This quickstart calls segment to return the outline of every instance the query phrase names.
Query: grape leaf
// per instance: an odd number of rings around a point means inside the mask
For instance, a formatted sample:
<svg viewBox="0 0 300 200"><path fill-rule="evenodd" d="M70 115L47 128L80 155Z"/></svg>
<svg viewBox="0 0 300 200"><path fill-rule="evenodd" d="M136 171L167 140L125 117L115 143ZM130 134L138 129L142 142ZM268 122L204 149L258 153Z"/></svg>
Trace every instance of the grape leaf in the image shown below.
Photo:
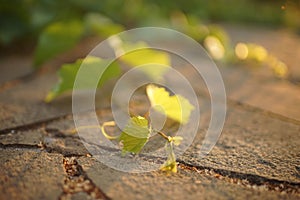
<svg viewBox="0 0 300 200"><path fill-rule="evenodd" d="M115 52L122 52L127 51L125 52L132 51L120 57L120 60L125 63L131 67L139 67L137 66L149 64L148 66L144 66L141 69L151 80L156 81L160 80L165 72L169 69L171 62L170 64L170 59L168 54L164 52L157 50L149 48L149 47L146 43L142 42L138 42L133 44L132 43L122 42L119 38L115 39L118 40L118 45L112 44L113 48L114 48Z"/></svg>
<svg viewBox="0 0 300 200"><path fill-rule="evenodd" d="M77 73L81 66L90 68L89 70L85 70L87 74L83 74L83 78L80 81L80 86L79 84L80 89L86 89L94 87L94 80L99 77L95 77L99 74L99 69L104 70L106 66L107 68L103 73L98 83L97 87L100 87L108 80L119 75L121 71L119 65L115 62L111 64L107 67L109 60L103 60L97 57L89 56L84 59L78 59L75 63L69 64L64 64L60 69L58 73L60 78L59 82L48 94L45 99L46 102L49 102L64 92L72 90L74 86L74 83Z"/></svg>
<svg viewBox="0 0 300 200"><path fill-rule="evenodd" d="M35 50L34 61L34 66L37 68L41 66L44 62L53 57L74 47L78 42L83 34L84 30L83 26L81 22L77 20L75 20L68 22L57 22L53 23L46 27L46 28L41 34L39 38L37 46Z"/></svg>
<svg viewBox="0 0 300 200"><path fill-rule="evenodd" d="M185 124L188 122L191 112L194 108L187 99L180 95L176 95L170 96L170 95L165 89L165 88L155 86L155 85L151 84L149 86L148 84L146 91L152 107L159 112L180 123Z"/></svg>
<svg viewBox="0 0 300 200"><path fill-rule="evenodd" d="M128 152L135 153L139 153L140 151L144 146L148 140L150 135L150 131L148 127L148 121L146 118L139 116L133 116L135 117L131 117L128 123L123 130L120 136L119 140L122 141L123 145L122 152L124 153Z"/></svg>

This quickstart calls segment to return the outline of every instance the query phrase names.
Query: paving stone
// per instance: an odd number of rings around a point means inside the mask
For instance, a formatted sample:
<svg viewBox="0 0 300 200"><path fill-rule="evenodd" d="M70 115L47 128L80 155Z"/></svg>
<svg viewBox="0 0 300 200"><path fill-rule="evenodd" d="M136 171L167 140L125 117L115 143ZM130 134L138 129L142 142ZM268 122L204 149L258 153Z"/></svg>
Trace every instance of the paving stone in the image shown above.
<svg viewBox="0 0 300 200"><path fill-rule="evenodd" d="M181 159L188 163L196 165L211 167L217 169L223 169L248 174L253 174L273 179L291 182L300 183L299 170L296 169L300 166L300 142L299 138L300 134L300 124L296 124L278 119L262 112L252 111L240 106L229 106L226 121L222 134L218 141L217 145L212 150L209 155L202 159L200 159L197 153L200 150L206 129L205 127L199 132L192 145ZM209 113L203 113L204 122L201 124L208 124L210 117Z"/></svg>
<svg viewBox="0 0 300 200"><path fill-rule="evenodd" d="M74 134L66 134L60 131L63 131L66 129L60 129L62 130L57 129L37 128L39 129L34 129L26 131L17 131L13 133L4 134L0 135L0 144L5 147L30 147L44 149L50 152L59 153L66 156L73 155L85 155L89 153L84 146L82 142L76 133ZM71 125L71 120L67 122Z"/></svg>
<svg viewBox="0 0 300 200"><path fill-rule="evenodd" d="M27 81L12 88L1 92L0 95L0 130L22 126L38 122L46 121L53 118L58 118L65 115L72 113L72 98L71 94L67 94L59 98L53 102L48 104L43 101L46 95L55 84L57 82L57 78L54 73L50 74L39 76ZM97 107L107 107L109 100L108 95L102 95L106 92L104 88L103 93L97 93L97 95L102 97L97 103ZM84 95L80 96L83 105L85 103L86 97Z"/></svg>
<svg viewBox="0 0 300 200"><path fill-rule="evenodd" d="M0 143L4 145L12 144L29 145L38 145L42 143L43 141L43 135L41 130L30 130L28 131L12 131L9 133L0 135Z"/></svg>
<svg viewBox="0 0 300 200"><path fill-rule="evenodd" d="M288 82L271 79L265 79L262 77L252 76L245 71L238 70L231 68L232 69L223 70L223 76L225 84L227 96L229 99L243 103L274 113L293 119L300 121L299 103L300 101L300 87L292 84Z"/></svg>
<svg viewBox="0 0 300 200"><path fill-rule="evenodd" d="M79 58L84 58L101 40L97 37L91 37L80 42L80 44L70 51L65 53L46 63L41 70L32 74L31 61L32 57L16 56L9 57L0 60L1 69L0 80L0 84L5 82L0 89L0 130L22 126L63 116L72 113L72 98L70 93L63 95L52 102L48 104L44 102L44 99L52 87L58 82L58 78L56 72L63 63L70 63ZM101 96L98 101L97 107L106 106L108 100L104 94L107 90L105 87L103 93L98 92L97 92L96 97ZM82 95L81 101L84 103L86 98ZM28 77L24 79L20 78L28 75ZM112 87L108 85L107 88Z"/></svg>
<svg viewBox="0 0 300 200"><path fill-rule="evenodd" d="M33 69L31 65L31 57L27 55L22 55L24 56L16 56L2 57L0 60L1 71L0 76L0 84L2 84L8 81L16 79L16 78L28 75L33 71Z"/></svg>
<svg viewBox="0 0 300 200"><path fill-rule="evenodd" d="M62 183L64 176L64 172L62 163L63 155L55 154L50 154L38 151L19 149L1 149L0 158L0 164L1 168L0 175L0 199L58 199L62 191Z"/></svg>
<svg viewBox="0 0 300 200"><path fill-rule="evenodd" d="M62 154L67 156L72 155L86 155L90 152L87 151L79 137L64 137L66 136L59 137L45 136L43 142L43 144L48 151L54 152L58 152Z"/></svg>
<svg viewBox="0 0 300 200"><path fill-rule="evenodd" d="M209 101L203 97L201 104L201 113L200 130L191 147L181 159L187 163L219 169L223 169L248 174L252 174L272 179L300 183L299 172L296 168L300 166L300 150L299 152L300 141L298 140L300 131L300 125L288 121L284 121L257 110L237 105L229 105L227 117L223 132L217 144L209 155L202 160L197 157L197 153L201 147L202 141L210 119ZM10 133L6 135L0 135L0 143L5 144L19 144L38 145L41 141L48 150L61 153L65 155L85 155L89 154L79 138L77 134L66 133L66 130L74 128L74 123L71 117L59 120L47 124L45 128L23 132ZM99 113L99 117L105 117L108 121L110 115L108 111L103 110ZM88 121L89 114L82 115ZM101 118L100 123L104 123L105 119Z"/></svg>
<svg viewBox="0 0 300 200"><path fill-rule="evenodd" d="M78 159L80 164L89 177L97 186L101 188L107 196L113 199L297 199L297 195L285 194L279 194L281 192L267 191L258 187L254 189L251 187L237 185L228 183L210 176L192 171L187 171L180 168L178 174L166 175L165 173L159 172L137 173L129 174L113 170L93 159L83 157Z"/></svg>

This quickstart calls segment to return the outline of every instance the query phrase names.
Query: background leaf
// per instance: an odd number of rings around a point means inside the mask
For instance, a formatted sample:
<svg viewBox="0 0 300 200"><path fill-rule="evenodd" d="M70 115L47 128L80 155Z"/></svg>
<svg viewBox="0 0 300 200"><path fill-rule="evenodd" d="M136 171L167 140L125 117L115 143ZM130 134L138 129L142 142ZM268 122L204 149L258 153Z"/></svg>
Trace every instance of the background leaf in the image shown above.
<svg viewBox="0 0 300 200"><path fill-rule="evenodd" d="M150 79L156 81L162 78L163 74L167 71L171 64L169 55L165 52L149 48L146 43L141 42L134 44L127 43L123 43L121 48L124 50L128 51L132 51L120 57L120 60L132 67L137 67L141 65L149 64L153 64L153 66L149 65L142 68L141 69ZM155 68L155 64L161 65L162 66L156 67ZM139 50L134 50L137 49Z"/></svg>
<svg viewBox="0 0 300 200"><path fill-rule="evenodd" d="M188 122L191 112L194 108L187 99L180 95L176 95L170 96L170 95L165 89L165 88L155 86L155 85L151 84L147 86L147 94L150 101L152 107L159 112L160 112L166 115L170 118L180 123L184 124Z"/></svg>
<svg viewBox="0 0 300 200"><path fill-rule="evenodd" d="M37 46L35 51L34 64L35 67L39 67L46 61L53 57L74 47L79 41L84 31L83 26L81 22L77 20L75 20L68 22L56 22L48 26L41 34L39 38Z"/></svg>
<svg viewBox="0 0 300 200"><path fill-rule="evenodd" d="M131 117L128 123L125 127L120 136L119 140L123 142L123 147L122 152L124 153L128 152L135 153L139 153L146 143L147 142L150 135L150 131L148 127L148 120L143 117L139 116L138 117L134 116L135 117Z"/></svg>
<svg viewBox="0 0 300 200"><path fill-rule="evenodd" d="M87 74L82 75L84 76L80 81L80 86L79 84L80 89L86 89L94 87L94 80L100 77L96 77L99 72L99 68L104 71L98 83L98 87L100 87L108 80L119 75L121 71L119 65L115 62L111 64L107 67L110 62L109 60L103 60L97 57L90 56L83 59L78 59L75 63L69 64L64 64L58 72L60 79L59 83L49 92L45 100L46 102L50 102L56 97L64 92L72 90L74 86L74 83L77 73L81 66L89 68L89 70L85 70ZM85 63L82 65L83 61Z"/></svg>

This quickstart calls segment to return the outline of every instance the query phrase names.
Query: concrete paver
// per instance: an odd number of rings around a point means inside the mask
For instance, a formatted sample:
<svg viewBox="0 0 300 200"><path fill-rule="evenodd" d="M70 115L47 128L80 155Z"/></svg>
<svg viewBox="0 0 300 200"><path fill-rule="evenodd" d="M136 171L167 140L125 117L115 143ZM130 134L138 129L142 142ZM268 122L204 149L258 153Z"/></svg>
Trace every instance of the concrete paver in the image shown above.
<svg viewBox="0 0 300 200"><path fill-rule="evenodd" d="M62 187L64 175L62 160L62 155L58 154L49 154L37 150L35 151L18 148L13 149L7 148L9 149L1 149L0 160L1 171L0 172L0 199L58 199L58 198L62 192Z"/></svg>
<svg viewBox="0 0 300 200"><path fill-rule="evenodd" d="M71 113L71 98L68 94L49 104L43 103L43 98L58 79L53 70L40 74L32 75L28 78L12 80L17 76L9 76L5 81L10 80L6 86L2 84L0 88L0 194L0 199L134 199L299 199L300 191L300 114L299 109L300 87L290 82L276 79L269 71L263 68L257 69L235 66L220 66L220 70L223 76L228 99L228 112L223 132L217 144L208 156L200 160L197 153L201 146L210 118L210 102L203 83L191 69L186 67L178 67L180 71L193 81L193 86L199 96L201 111L200 127L194 142L184 154L178 157L179 167L179 173L171 175L158 171L146 173L132 174L116 171L97 161L85 148L77 134L71 134L67 130L74 128L74 124ZM102 93L96 97L100 100L97 112L101 123L112 118L109 108L109 96ZM260 41L281 57L281 48L272 43L273 39L278 39L280 32L259 38L258 34L250 36L249 41ZM292 66L292 81L297 80L299 69ZM284 58L289 54L298 55L298 50L284 50ZM297 56L292 59L283 59L291 64L297 64ZM290 40L278 41L283 45L292 44ZM90 113L83 113L82 117L88 120ZM294 42L298 44L298 37L291 37ZM233 38L237 41L244 38L240 36ZM26 70L17 75L27 74ZM237 30L233 30L230 34L236 34ZM241 34L247 36L242 29ZM264 33L274 33L268 31Z"/></svg>

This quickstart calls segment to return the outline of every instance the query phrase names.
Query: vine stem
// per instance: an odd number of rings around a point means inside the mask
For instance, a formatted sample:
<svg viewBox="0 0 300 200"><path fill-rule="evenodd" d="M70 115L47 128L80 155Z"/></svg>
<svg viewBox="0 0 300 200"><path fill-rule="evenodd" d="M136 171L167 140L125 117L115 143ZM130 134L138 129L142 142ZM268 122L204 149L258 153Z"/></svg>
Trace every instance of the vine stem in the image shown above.
<svg viewBox="0 0 300 200"><path fill-rule="evenodd" d="M157 133L169 142L171 142L171 137L166 135L166 134L160 131L155 130Z"/></svg>
<svg viewBox="0 0 300 200"><path fill-rule="evenodd" d="M107 126L115 126L115 121L107 121L109 122L104 122L102 126L100 125L84 126L80 126L70 130L65 131L72 134L73 134L77 132L77 130L83 129L100 128L102 133L106 138L110 140L114 140L118 138L118 136L110 136L110 135L106 133L105 128Z"/></svg>

